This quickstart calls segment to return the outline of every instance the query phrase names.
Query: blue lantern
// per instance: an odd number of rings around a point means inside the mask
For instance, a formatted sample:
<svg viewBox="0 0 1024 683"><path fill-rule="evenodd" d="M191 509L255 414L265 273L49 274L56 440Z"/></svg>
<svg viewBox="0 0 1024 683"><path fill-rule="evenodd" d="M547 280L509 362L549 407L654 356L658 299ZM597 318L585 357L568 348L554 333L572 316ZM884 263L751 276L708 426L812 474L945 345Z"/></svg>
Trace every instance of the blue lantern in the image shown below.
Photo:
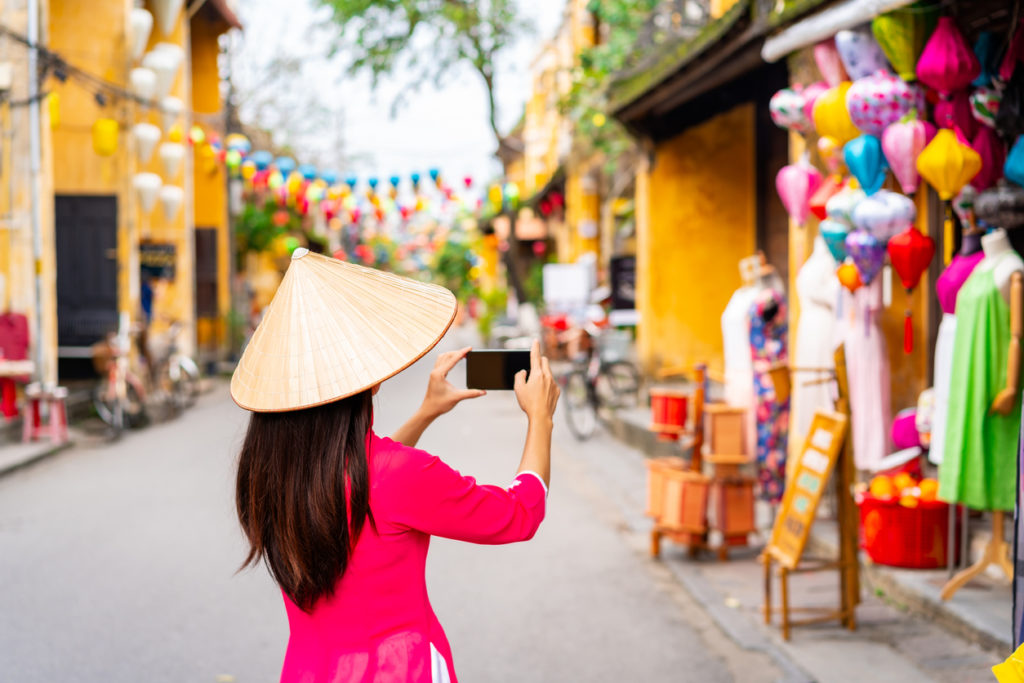
<svg viewBox="0 0 1024 683"><path fill-rule="evenodd" d="M400 177L397 175L393 175L389 177L389 182L393 188L397 188L400 182Z"/></svg>
<svg viewBox="0 0 1024 683"><path fill-rule="evenodd" d="M358 180L357 176L354 174L347 174L344 181L346 185L348 185L350 189L354 190L357 184Z"/></svg>
<svg viewBox="0 0 1024 683"><path fill-rule="evenodd" d="M421 174L417 172L413 172L410 176L411 183L414 187L418 187L421 180Z"/></svg>
<svg viewBox="0 0 1024 683"><path fill-rule="evenodd" d="M257 170L262 171L267 169L273 161L273 155L270 151L260 150L253 153L250 158L256 166Z"/></svg>
<svg viewBox="0 0 1024 683"><path fill-rule="evenodd" d="M432 181L436 182L440 175L440 170L437 168L431 168L429 171L429 175Z"/></svg>
<svg viewBox="0 0 1024 683"><path fill-rule="evenodd" d="M303 178L308 181L316 180L317 175L317 170L315 166L311 164L303 164L298 167L298 171Z"/></svg>
<svg viewBox="0 0 1024 683"><path fill-rule="evenodd" d="M829 219L824 219L819 224L819 233L822 237L830 253L837 264L841 264L847 258L847 251L845 242L850 229L840 222Z"/></svg>
<svg viewBox="0 0 1024 683"><path fill-rule="evenodd" d="M279 157L276 161L277 170L281 172L282 175L286 177L292 173L296 168L296 161L290 157Z"/></svg>
<svg viewBox="0 0 1024 683"><path fill-rule="evenodd" d="M886 170L888 166L879 138L871 135L862 135L847 143L844 147L844 160L852 175L856 178L867 195L871 195L878 191L884 183Z"/></svg>
<svg viewBox="0 0 1024 683"><path fill-rule="evenodd" d="M971 84L977 87L985 87L992 84L994 74L998 66L1000 56L1000 48L995 34L989 30L981 33L973 46L973 50L981 65L981 70L978 77Z"/></svg>
<svg viewBox="0 0 1024 683"><path fill-rule="evenodd" d="M368 182L369 187L374 190L375 190L379 183L379 182L378 178L374 177L370 177L367 182Z"/></svg>
<svg viewBox="0 0 1024 683"><path fill-rule="evenodd" d="M1024 136L1019 136L1016 141L1008 153L1004 166L1004 174L1007 179L1020 186L1024 186Z"/></svg>
<svg viewBox="0 0 1024 683"><path fill-rule="evenodd" d="M339 175L337 171L329 169L320 172L320 176L323 181L328 185L334 185L338 182Z"/></svg>

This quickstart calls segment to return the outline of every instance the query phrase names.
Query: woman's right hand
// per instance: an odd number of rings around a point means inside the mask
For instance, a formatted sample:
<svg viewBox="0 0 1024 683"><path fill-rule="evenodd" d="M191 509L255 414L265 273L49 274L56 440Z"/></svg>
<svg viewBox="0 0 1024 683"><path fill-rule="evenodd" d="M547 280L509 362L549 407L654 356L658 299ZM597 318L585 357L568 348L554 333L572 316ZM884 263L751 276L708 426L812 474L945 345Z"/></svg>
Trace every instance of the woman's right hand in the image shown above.
<svg viewBox="0 0 1024 683"><path fill-rule="evenodd" d="M526 371L520 371L515 375L514 390L520 406L531 421L536 420L552 421L560 391L559 387L552 376L547 358L541 355L539 342L535 340L531 347L531 367L528 377Z"/></svg>

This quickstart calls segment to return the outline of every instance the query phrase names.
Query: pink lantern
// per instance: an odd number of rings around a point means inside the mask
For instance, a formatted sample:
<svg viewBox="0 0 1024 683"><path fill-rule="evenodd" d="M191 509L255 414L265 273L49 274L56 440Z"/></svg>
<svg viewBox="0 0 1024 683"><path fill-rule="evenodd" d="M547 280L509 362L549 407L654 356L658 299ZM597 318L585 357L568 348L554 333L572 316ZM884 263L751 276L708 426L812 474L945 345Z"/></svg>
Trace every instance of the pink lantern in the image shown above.
<svg viewBox="0 0 1024 683"><path fill-rule="evenodd" d="M934 118L938 127L958 131L968 140L974 137L977 130L978 124L972 113L970 99L967 90L961 90L944 97L937 102L934 111Z"/></svg>
<svg viewBox="0 0 1024 683"><path fill-rule="evenodd" d="M916 108L921 101L918 89L913 85L886 71L878 71L854 82L847 92L846 105L854 125L865 133L880 136L887 126L902 119L910 110Z"/></svg>
<svg viewBox="0 0 1024 683"><path fill-rule="evenodd" d="M978 153L982 161L981 171L969 182L976 190L983 191L995 185L998 180L1003 176L1003 168L1005 163L1006 153L1005 147L994 128L981 125L971 143L971 147Z"/></svg>
<svg viewBox="0 0 1024 683"><path fill-rule="evenodd" d="M783 167L776 176L776 187L781 200L792 220L801 225L805 223L810 211L809 200L822 182L821 174L807 160L802 160L796 164L791 164Z"/></svg>
<svg viewBox="0 0 1024 683"><path fill-rule="evenodd" d="M811 122L813 122L813 107L819 96L828 90L829 86L823 81L819 81L810 84L802 89L801 95L804 101L803 109L804 115L809 123L809 128L813 126Z"/></svg>
<svg viewBox="0 0 1024 683"><path fill-rule="evenodd" d="M902 190L909 194L915 192L918 186L919 176L916 166L917 157L935 134L934 126L918 119L911 119L890 124L883 132L881 138L883 152Z"/></svg>
<svg viewBox="0 0 1024 683"><path fill-rule="evenodd" d="M979 75L981 67L977 58L950 16L939 17L936 28L926 44L918 62L916 72L919 80L943 95L965 88Z"/></svg>
<svg viewBox="0 0 1024 683"><path fill-rule="evenodd" d="M815 45L813 51L815 61L820 73L829 87L836 87L841 82L848 79L838 52L834 38L830 38Z"/></svg>

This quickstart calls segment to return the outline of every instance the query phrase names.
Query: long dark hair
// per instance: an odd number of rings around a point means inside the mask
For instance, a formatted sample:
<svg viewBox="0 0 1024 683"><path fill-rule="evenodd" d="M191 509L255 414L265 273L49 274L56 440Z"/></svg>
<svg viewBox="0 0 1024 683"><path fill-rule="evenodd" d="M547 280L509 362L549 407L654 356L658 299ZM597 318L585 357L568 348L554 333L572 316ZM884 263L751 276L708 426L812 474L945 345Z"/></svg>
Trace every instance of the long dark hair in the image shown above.
<svg viewBox="0 0 1024 683"><path fill-rule="evenodd" d="M251 547L242 568L264 561L277 583L295 604L308 613L320 598L331 595L344 572L367 517L373 526L369 505L369 479L366 442L372 414L372 391L368 391L318 407L278 413L252 413L240 456L236 487L237 515Z"/></svg>

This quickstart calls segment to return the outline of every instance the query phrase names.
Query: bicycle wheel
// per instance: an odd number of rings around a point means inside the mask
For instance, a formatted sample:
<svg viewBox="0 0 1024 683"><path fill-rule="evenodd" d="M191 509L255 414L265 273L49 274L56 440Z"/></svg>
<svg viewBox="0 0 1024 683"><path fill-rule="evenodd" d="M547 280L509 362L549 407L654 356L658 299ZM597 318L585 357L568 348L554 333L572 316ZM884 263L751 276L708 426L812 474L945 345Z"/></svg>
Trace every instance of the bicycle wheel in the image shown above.
<svg viewBox="0 0 1024 683"><path fill-rule="evenodd" d="M99 382L92 392L92 399L94 408L100 419L112 429L115 436L119 435L124 428L124 412L120 402L117 398L115 389L108 380L104 379Z"/></svg>
<svg viewBox="0 0 1024 683"><path fill-rule="evenodd" d="M576 439L582 441L591 437L596 429L598 421L596 407L591 395L591 388L585 373L581 371L573 371L566 376L565 380L564 401L568 426Z"/></svg>
<svg viewBox="0 0 1024 683"><path fill-rule="evenodd" d="M595 388L602 405L608 406L612 408L633 408L639 403L640 379L640 374L637 368L628 361L621 360L602 365L595 381Z"/></svg>
<svg viewBox="0 0 1024 683"><path fill-rule="evenodd" d="M173 360L168 369L171 381L172 393L175 405L178 410L183 410L194 405L198 397L199 385L199 371L194 361L186 357L180 357Z"/></svg>

